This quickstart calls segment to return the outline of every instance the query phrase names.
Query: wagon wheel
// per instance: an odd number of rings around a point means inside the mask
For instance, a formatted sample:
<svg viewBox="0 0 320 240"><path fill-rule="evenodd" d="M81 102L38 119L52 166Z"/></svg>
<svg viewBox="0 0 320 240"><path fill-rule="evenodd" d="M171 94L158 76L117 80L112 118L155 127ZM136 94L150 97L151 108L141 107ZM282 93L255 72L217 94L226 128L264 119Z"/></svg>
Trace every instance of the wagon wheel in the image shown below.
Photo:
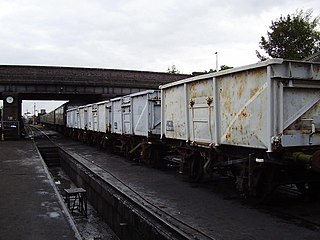
<svg viewBox="0 0 320 240"><path fill-rule="evenodd" d="M306 183L300 183L296 184L296 186L301 193L307 195L314 197L319 197L320 195L320 182L310 182Z"/></svg>
<svg viewBox="0 0 320 240"><path fill-rule="evenodd" d="M112 141L108 138L109 137L103 136L101 140L100 144L103 149L107 149L105 150L109 153L112 153Z"/></svg>
<svg viewBox="0 0 320 240"><path fill-rule="evenodd" d="M81 142L85 144L86 142L86 138L87 134L85 132L81 134Z"/></svg>
<svg viewBox="0 0 320 240"><path fill-rule="evenodd" d="M103 139L102 141L103 137L104 136L100 135L98 136L96 141L97 141L96 145L98 149L98 150L102 150L103 146Z"/></svg>
<svg viewBox="0 0 320 240"><path fill-rule="evenodd" d="M92 146L93 142L93 140L92 135L88 133L87 136L86 141L86 145L91 146Z"/></svg>
<svg viewBox="0 0 320 240"><path fill-rule="evenodd" d="M108 139L104 141L104 146L103 144L104 147L108 153L113 153L113 145L112 141L111 141Z"/></svg>
<svg viewBox="0 0 320 240"><path fill-rule="evenodd" d="M254 196L256 201L259 202L267 201L270 197L276 186L277 176L277 169L271 166L268 166L268 167L261 169L260 177L258 179L255 189L255 194Z"/></svg>
<svg viewBox="0 0 320 240"><path fill-rule="evenodd" d="M241 166L239 165L234 165L230 167L230 172L234 178L236 178L240 176L241 172Z"/></svg>
<svg viewBox="0 0 320 240"><path fill-rule="evenodd" d="M99 148L97 149L101 149L100 142L101 142L101 138L100 134L94 134L94 141L93 139L94 143L94 146L97 146Z"/></svg>
<svg viewBox="0 0 320 240"><path fill-rule="evenodd" d="M132 149L131 144L129 141L127 143L126 141L124 148L124 152L125 158L130 159L128 160L132 160L132 157L130 153L131 149Z"/></svg>
<svg viewBox="0 0 320 240"><path fill-rule="evenodd" d="M162 168L164 164L163 163L162 158L163 160L163 154L164 148L163 150L162 146L158 145L155 145L152 147L151 156L150 155L152 166L156 168Z"/></svg>
<svg viewBox="0 0 320 240"><path fill-rule="evenodd" d="M146 144L144 144L143 147L142 153L144 153L140 156L142 157L142 161L146 163L148 165L155 168L158 168L161 160L161 158L159 150L157 147Z"/></svg>
<svg viewBox="0 0 320 240"><path fill-rule="evenodd" d="M197 154L191 158L191 170L190 174L191 178L197 182L200 182L202 179L204 175L204 159L198 154Z"/></svg>

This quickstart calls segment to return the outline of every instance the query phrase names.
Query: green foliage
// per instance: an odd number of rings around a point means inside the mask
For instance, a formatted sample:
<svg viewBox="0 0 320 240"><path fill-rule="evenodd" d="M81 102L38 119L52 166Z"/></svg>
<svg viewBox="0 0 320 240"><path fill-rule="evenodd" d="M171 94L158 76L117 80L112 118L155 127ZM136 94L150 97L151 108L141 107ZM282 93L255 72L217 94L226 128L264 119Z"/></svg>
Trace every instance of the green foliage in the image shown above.
<svg viewBox="0 0 320 240"><path fill-rule="evenodd" d="M226 65L221 65L220 67L220 71L229 69L234 68Z"/></svg>
<svg viewBox="0 0 320 240"><path fill-rule="evenodd" d="M174 64L170 67L168 67L167 72L173 74L180 74L180 72L176 67Z"/></svg>
<svg viewBox="0 0 320 240"><path fill-rule="evenodd" d="M260 43L260 48L264 50L270 57L275 58L280 58L300 60L309 56L320 50L320 32L316 29L318 25L319 21L319 16L312 18L312 10L308 10L305 12L301 10L293 14L285 16L286 17L281 16L278 20L272 21L272 25L269 27L271 31L267 31L267 39L262 35ZM260 60L268 59L257 51L256 50L257 56Z"/></svg>
<svg viewBox="0 0 320 240"><path fill-rule="evenodd" d="M221 65L220 68L219 72L220 71L227 70L227 69L231 69L234 68L227 65ZM212 73L216 72L216 70L210 69L209 71L205 70L204 73Z"/></svg>
<svg viewBox="0 0 320 240"><path fill-rule="evenodd" d="M209 71L205 70L204 73L211 73L216 72L216 70L210 69Z"/></svg>

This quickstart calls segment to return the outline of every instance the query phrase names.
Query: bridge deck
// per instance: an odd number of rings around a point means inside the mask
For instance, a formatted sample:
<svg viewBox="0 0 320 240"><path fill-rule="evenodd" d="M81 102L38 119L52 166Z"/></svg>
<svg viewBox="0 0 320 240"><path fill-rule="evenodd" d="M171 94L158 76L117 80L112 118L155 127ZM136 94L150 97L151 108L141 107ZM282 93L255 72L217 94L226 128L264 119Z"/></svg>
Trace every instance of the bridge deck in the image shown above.
<svg viewBox="0 0 320 240"><path fill-rule="evenodd" d="M79 239L79 235L74 229L71 219L67 212L61 203L60 199L56 193L54 184L50 178L42 160L32 140L22 140L20 141L0 141L0 227L0 239L50 239L54 240L59 239Z"/></svg>

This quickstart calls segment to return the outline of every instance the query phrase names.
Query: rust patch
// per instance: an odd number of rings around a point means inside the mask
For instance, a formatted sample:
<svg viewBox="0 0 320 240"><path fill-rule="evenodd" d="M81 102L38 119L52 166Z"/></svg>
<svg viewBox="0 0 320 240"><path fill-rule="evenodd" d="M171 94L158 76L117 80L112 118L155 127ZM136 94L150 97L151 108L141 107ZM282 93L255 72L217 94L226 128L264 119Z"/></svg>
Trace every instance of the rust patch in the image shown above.
<svg viewBox="0 0 320 240"><path fill-rule="evenodd" d="M248 113L244 110L242 110L240 116L240 118L247 118L248 117Z"/></svg>
<svg viewBox="0 0 320 240"><path fill-rule="evenodd" d="M191 82L187 84L189 92L191 98L195 98L204 97L208 95L208 93L210 94L212 88L212 84L211 80L205 79L201 81L197 81Z"/></svg>
<svg viewBox="0 0 320 240"><path fill-rule="evenodd" d="M243 133L243 127L241 123L240 128L240 132Z"/></svg>
<svg viewBox="0 0 320 240"><path fill-rule="evenodd" d="M242 72L244 73L237 74L235 77L236 82L239 87L237 88L236 86L236 89L238 89L237 96L239 99L242 98L243 95L245 91L245 87L247 86L247 80L246 82L247 77L247 73L246 72Z"/></svg>
<svg viewBox="0 0 320 240"><path fill-rule="evenodd" d="M195 101L193 99L190 99L189 105L191 109L194 105L195 103Z"/></svg>
<svg viewBox="0 0 320 240"><path fill-rule="evenodd" d="M257 86L256 88L252 89L250 89L250 98L251 98L256 94L259 89Z"/></svg>
<svg viewBox="0 0 320 240"><path fill-rule="evenodd" d="M242 96L244 92L244 84L242 80L240 83L239 89L237 93L238 98L241 99Z"/></svg>
<svg viewBox="0 0 320 240"><path fill-rule="evenodd" d="M197 93L196 95L197 91L196 92L197 86L196 88L197 84L196 82L192 82L188 84L189 90L189 91L191 98L195 98L197 97Z"/></svg>
<svg viewBox="0 0 320 240"><path fill-rule="evenodd" d="M224 105L226 113L227 112L232 112L232 103L230 98L228 98L230 97L226 98L223 105ZM221 99L223 99L222 97Z"/></svg>
<svg viewBox="0 0 320 240"><path fill-rule="evenodd" d="M213 101L213 98L211 97L207 97L206 99L207 105L209 105L210 106Z"/></svg>
<svg viewBox="0 0 320 240"><path fill-rule="evenodd" d="M228 141L231 137L231 133L227 133L226 136L226 138Z"/></svg>

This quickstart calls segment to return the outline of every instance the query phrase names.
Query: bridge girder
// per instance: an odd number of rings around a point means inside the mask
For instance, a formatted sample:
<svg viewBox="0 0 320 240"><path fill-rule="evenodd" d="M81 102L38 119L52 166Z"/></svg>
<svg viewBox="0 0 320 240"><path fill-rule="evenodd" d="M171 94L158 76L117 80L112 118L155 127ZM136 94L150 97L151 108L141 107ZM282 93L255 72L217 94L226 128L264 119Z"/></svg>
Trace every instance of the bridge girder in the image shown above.
<svg viewBox="0 0 320 240"><path fill-rule="evenodd" d="M23 99L41 100L52 99L66 99L65 97L75 98L79 95L86 96L96 96L98 100L124 95L148 89L158 89L159 85L179 80L191 76L189 75L164 73L158 72L137 71L127 70L103 69L91 68L57 67L39 66L28 66L0 65L0 93L7 93L17 94Z"/></svg>

